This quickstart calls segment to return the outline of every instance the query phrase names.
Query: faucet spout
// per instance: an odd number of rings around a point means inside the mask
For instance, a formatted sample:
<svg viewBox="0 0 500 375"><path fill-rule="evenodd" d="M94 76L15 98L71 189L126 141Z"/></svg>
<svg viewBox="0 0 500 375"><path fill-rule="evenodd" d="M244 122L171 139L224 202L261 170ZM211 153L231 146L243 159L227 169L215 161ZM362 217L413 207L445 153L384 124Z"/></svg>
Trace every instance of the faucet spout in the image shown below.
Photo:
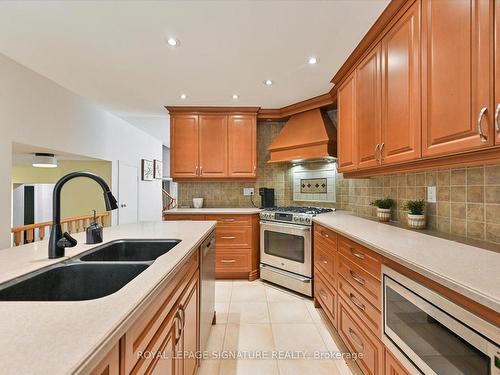
<svg viewBox="0 0 500 375"><path fill-rule="evenodd" d="M84 177L89 178L97 182L101 187L104 193L104 199L107 212L118 208L116 199L111 192L109 187L105 181L100 177L92 173L83 171L81 172L75 172L67 174L56 182L53 192L53 222L49 240L48 255L49 259L59 258L65 256L65 247L72 247L76 246L77 242L68 232L62 233L61 220L60 214L61 210L61 190L65 183L77 177Z"/></svg>

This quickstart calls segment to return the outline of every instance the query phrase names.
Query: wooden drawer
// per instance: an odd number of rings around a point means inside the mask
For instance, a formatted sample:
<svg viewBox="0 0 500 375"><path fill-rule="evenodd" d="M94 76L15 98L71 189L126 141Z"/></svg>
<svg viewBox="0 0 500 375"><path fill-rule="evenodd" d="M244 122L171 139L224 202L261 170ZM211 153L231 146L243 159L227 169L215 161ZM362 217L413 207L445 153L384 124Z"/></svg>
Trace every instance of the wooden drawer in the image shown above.
<svg viewBox="0 0 500 375"><path fill-rule="evenodd" d="M368 329L364 328L363 324L349 308L343 298L339 296L338 311L338 332L351 352L363 354L362 358L358 358L357 362L365 375L383 375L383 345Z"/></svg>
<svg viewBox="0 0 500 375"><path fill-rule="evenodd" d="M335 282L332 281L335 279L336 272L336 268L335 261L336 256L334 252L328 251L325 248L325 247L317 242L315 242L314 247L314 265L322 271L324 272L325 276L331 279L334 286L336 288Z"/></svg>
<svg viewBox="0 0 500 375"><path fill-rule="evenodd" d="M250 250L244 249L239 250L241 251L227 250L221 250L217 249L216 254L216 272L247 272L251 271L251 265Z"/></svg>
<svg viewBox="0 0 500 375"><path fill-rule="evenodd" d="M411 375L392 354L391 354L387 348L385 348L385 374L388 375Z"/></svg>
<svg viewBox="0 0 500 375"><path fill-rule="evenodd" d="M357 243L339 235L338 238L338 251L342 254L347 258L368 272L375 277L380 280L381 276L381 269L382 257L378 254Z"/></svg>
<svg viewBox="0 0 500 375"><path fill-rule="evenodd" d="M216 230L216 244L217 248L252 248L252 227L222 226L217 225Z"/></svg>
<svg viewBox="0 0 500 375"><path fill-rule="evenodd" d="M205 215L193 214L192 215L186 214L168 214L164 215L166 221L187 221L185 220L192 221L201 221L206 220Z"/></svg>
<svg viewBox="0 0 500 375"><path fill-rule="evenodd" d="M221 225L228 226L252 226L252 215L206 215L206 220L217 221L217 226Z"/></svg>
<svg viewBox="0 0 500 375"><path fill-rule="evenodd" d="M337 279L338 285L337 292L341 295L352 310L359 315L364 322L379 339L381 339L381 313L369 303L367 299L352 286L341 276L339 275Z"/></svg>
<svg viewBox="0 0 500 375"><path fill-rule="evenodd" d="M337 327L337 313L336 309L337 301L337 294L335 290L331 288L331 284L324 278L320 271L316 267L314 274L314 296L316 299L322 306L335 328Z"/></svg>
<svg viewBox="0 0 500 375"><path fill-rule="evenodd" d="M348 259L343 255L339 253L338 260L338 272L361 294L366 298L366 300L379 310L381 310L381 284L379 280L363 269Z"/></svg>
<svg viewBox="0 0 500 375"><path fill-rule="evenodd" d="M316 223L314 225L314 239L315 241L320 239L324 241L328 245L329 249L334 250L338 249L337 248L337 234L331 230L327 228Z"/></svg>
<svg viewBox="0 0 500 375"><path fill-rule="evenodd" d="M189 282L191 277L197 271L199 258L199 254L197 251L181 268L167 285L146 309L132 327L125 333L123 341L124 343L125 369L125 373L129 374L140 358L139 352L144 352L150 343L157 334L157 332L169 315L176 302Z"/></svg>

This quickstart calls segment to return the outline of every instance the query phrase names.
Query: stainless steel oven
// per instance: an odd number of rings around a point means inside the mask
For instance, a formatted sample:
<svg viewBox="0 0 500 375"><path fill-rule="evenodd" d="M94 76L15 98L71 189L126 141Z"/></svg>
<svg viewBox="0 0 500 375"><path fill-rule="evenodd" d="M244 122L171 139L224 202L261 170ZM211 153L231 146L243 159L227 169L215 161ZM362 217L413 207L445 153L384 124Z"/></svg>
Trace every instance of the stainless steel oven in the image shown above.
<svg viewBox="0 0 500 375"><path fill-rule="evenodd" d="M386 345L397 358L416 374L448 375L500 375L500 328L495 326L466 310L434 291L385 266L383 266L383 340Z"/></svg>

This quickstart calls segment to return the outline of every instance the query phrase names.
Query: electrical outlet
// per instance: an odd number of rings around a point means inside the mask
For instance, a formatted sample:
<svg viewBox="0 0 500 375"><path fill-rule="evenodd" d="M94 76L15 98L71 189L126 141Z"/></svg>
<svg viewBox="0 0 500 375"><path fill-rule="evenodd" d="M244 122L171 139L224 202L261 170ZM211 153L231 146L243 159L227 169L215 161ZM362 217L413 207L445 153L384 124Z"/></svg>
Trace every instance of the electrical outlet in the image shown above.
<svg viewBox="0 0 500 375"><path fill-rule="evenodd" d="M250 196L254 195L254 188L243 188L243 195L246 196Z"/></svg>
<svg viewBox="0 0 500 375"><path fill-rule="evenodd" d="M436 203L437 201L437 199L436 186L431 186L427 187L427 202L432 203Z"/></svg>

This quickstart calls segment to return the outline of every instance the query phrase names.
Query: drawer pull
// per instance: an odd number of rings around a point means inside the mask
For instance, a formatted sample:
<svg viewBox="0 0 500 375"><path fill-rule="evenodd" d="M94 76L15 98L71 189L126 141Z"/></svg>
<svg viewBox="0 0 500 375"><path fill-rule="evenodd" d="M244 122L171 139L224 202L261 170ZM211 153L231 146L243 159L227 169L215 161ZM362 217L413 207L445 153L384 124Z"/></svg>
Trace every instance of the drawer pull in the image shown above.
<svg viewBox="0 0 500 375"><path fill-rule="evenodd" d="M357 299L351 292L349 295L350 299L354 305L360 309L360 310L365 311L366 306Z"/></svg>
<svg viewBox="0 0 500 375"><path fill-rule="evenodd" d="M323 237L328 238L329 238L329 236L326 232L322 231L320 232Z"/></svg>
<svg viewBox="0 0 500 375"><path fill-rule="evenodd" d="M326 260L322 260L322 263L326 265L327 263L328 265L328 261Z"/></svg>
<svg viewBox="0 0 500 375"><path fill-rule="evenodd" d="M222 258L221 263L234 263L237 261L233 259L225 260L227 259L223 259Z"/></svg>
<svg viewBox="0 0 500 375"><path fill-rule="evenodd" d="M361 277L357 275L354 271L351 270L350 273L351 277L357 282L362 285L366 284L365 283L365 280Z"/></svg>
<svg viewBox="0 0 500 375"><path fill-rule="evenodd" d="M362 260L366 259L365 258L365 255L359 252L358 252L351 248L351 254L356 257Z"/></svg>
<svg viewBox="0 0 500 375"><path fill-rule="evenodd" d="M353 328L349 328L349 333L354 342L361 350L362 351L364 351L364 345L362 341L356 333L351 329Z"/></svg>
<svg viewBox="0 0 500 375"><path fill-rule="evenodd" d="M236 239L236 237L234 236L222 236L221 239L230 240Z"/></svg>
<svg viewBox="0 0 500 375"><path fill-rule="evenodd" d="M233 222L236 220L233 218L224 218L220 221L227 222Z"/></svg>
<svg viewBox="0 0 500 375"><path fill-rule="evenodd" d="M327 298L328 297L325 291L324 290L320 290L320 295L325 298Z"/></svg>

